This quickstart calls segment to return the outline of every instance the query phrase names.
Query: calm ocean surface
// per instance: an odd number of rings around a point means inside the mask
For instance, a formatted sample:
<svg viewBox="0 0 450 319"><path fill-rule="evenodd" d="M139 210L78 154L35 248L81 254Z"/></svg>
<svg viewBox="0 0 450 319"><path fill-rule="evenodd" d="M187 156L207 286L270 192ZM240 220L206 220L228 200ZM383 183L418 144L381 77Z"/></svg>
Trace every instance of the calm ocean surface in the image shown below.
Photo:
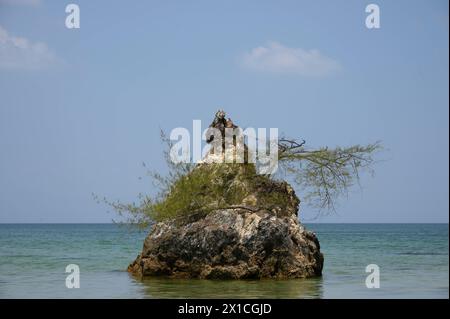
<svg viewBox="0 0 450 319"><path fill-rule="evenodd" d="M141 281L134 278L125 271L127 266L140 252L146 233L134 231L111 224L0 224L0 298L290 298L449 298L449 247L448 224L306 224L307 228L317 233L325 258L323 278L293 280L227 281L155 279ZM79 264L81 275L81 288L68 290L65 285L65 267L69 264ZM377 264L380 268L380 289L368 289L365 285L366 274L365 267L369 264Z"/></svg>

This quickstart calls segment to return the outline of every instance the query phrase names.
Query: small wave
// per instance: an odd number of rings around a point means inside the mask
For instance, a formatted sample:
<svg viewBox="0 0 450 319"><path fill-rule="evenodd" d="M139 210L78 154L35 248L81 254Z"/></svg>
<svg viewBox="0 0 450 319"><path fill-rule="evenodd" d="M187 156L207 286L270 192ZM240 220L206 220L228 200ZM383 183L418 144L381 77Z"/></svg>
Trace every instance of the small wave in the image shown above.
<svg viewBox="0 0 450 319"><path fill-rule="evenodd" d="M35 254L37 255L33 255L17 254L14 254L10 255L0 255L3 259L3 257L6 258L32 258L39 257L37 258L46 257L51 257L49 256L41 255Z"/></svg>
<svg viewBox="0 0 450 319"><path fill-rule="evenodd" d="M119 273L123 273L128 271L125 269L114 269L116 270L111 270L108 272Z"/></svg>
<svg viewBox="0 0 450 319"><path fill-rule="evenodd" d="M425 253L421 252L405 252L403 253L399 253L399 255L406 255L423 256L436 256L434 255L440 256L444 256L449 254L445 252L444 253L438 252L429 252Z"/></svg>

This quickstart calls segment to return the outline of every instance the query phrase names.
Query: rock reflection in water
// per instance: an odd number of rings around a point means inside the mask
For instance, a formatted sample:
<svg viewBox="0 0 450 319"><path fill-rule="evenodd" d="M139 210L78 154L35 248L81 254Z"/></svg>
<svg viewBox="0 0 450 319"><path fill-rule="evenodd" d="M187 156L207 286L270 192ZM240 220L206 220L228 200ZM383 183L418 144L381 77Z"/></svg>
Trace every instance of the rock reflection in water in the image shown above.
<svg viewBox="0 0 450 319"><path fill-rule="evenodd" d="M281 280L266 279L262 280L213 280L191 279L173 279L153 277L138 280L142 288L146 298L292 298L322 298L323 294L322 277L316 278Z"/></svg>

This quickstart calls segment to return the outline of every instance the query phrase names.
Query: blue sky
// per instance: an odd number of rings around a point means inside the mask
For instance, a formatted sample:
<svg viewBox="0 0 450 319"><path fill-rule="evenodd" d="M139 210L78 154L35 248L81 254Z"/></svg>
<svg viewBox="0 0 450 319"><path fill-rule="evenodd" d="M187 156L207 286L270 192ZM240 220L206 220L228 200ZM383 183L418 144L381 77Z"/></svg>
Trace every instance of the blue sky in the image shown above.
<svg viewBox="0 0 450 319"><path fill-rule="evenodd" d="M372 1L380 6L381 29L366 29L365 22L367 1L92 1L0 0L0 222L109 222L116 215L92 199L92 193L114 200L135 201L138 193L152 192L151 182L146 177L142 162L158 170L164 170L159 132L160 127L168 131L178 126L191 128L193 119L200 119L208 126L217 108L224 108L237 124L244 127L277 127L287 135L303 137L311 147L362 144L381 140L386 148L374 177L362 176L363 189L356 188L339 201L336 214L318 218L314 222L448 222L449 162L448 1ZM65 7L69 2L78 4L81 11L81 29L67 29ZM310 222L317 212L310 207L301 206L300 219Z"/></svg>

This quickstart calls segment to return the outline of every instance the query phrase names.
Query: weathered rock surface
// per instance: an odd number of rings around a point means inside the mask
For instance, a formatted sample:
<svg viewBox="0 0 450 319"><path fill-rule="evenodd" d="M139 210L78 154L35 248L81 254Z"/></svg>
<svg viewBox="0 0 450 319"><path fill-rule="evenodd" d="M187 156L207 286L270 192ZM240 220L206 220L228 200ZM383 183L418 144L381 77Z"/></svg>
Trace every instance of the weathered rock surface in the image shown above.
<svg viewBox="0 0 450 319"><path fill-rule="evenodd" d="M270 211L262 211L253 212L243 209L227 209L214 211L199 220L180 226L173 222L161 222L156 224L144 243L143 251L127 269L138 276L157 276L162 275L185 278L229 279L262 278L296 278L316 276L320 276L323 264L323 258L317 238L313 233L308 231L299 223L296 214L275 214Z"/></svg>

